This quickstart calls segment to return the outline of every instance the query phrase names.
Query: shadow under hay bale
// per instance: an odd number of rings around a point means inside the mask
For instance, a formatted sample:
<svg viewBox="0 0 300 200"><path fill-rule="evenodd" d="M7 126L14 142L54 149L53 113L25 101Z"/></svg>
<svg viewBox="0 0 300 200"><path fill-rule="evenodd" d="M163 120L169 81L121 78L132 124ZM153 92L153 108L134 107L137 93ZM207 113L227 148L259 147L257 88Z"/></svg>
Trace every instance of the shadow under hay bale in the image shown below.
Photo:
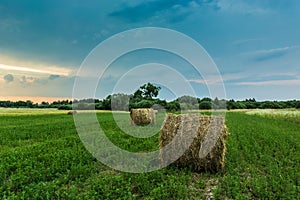
<svg viewBox="0 0 300 200"><path fill-rule="evenodd" d="M76 115L77 113L77 111L75 110L71 110L70 112L69 110L67 114L70 115Z"/></svg>
<svg viewBox="0 0 300 200"><path fill-rule="evenodd" d="M151 108L142 108L138 109L131 109L130 114L131 121L131 125L142 125L155 124L156 112L156 111Z"/></svg>
<svg viewBox="0 0 300 200"><path fill-rule="evenodd" d="M165 120L159 136L160 146L161 151L160 152L161 164L172 163L171 157L177 154L179 158L173 163L181 167L190 167L195 171L203 171L216 172L220 170L224 167L224 161L226 149L226 140L229 134L224 122L224 117L220 116L204 116L197 114L184 114L182 115L168 114ZM168 147L167 151L162 150L163 147Z"/></svg>

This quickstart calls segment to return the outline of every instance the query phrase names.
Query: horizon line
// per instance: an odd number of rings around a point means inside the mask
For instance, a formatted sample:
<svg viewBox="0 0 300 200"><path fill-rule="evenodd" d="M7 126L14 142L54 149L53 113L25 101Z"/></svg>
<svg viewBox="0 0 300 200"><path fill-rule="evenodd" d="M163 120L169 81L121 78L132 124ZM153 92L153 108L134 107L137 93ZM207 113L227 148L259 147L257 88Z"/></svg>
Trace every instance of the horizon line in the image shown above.
<svg viewBox="0 0 300 200"><path fill-rule="evenodd" d="M37 96L0 96L0 101L14 101L12 102L21 101L30 101L34 103L40 103L45 102L52 103L56 101L60 101L67 100L72 101L75 99L71 97L55 97ZM233 99L236 101L243 101L247 99L252 99L254 98L257 102L268 101L295 101L293 100L299 101L300 99L295 98L293 99L280 99L282 100L274 99L259 99L259 100L254 97L247 97L249 98L237 99ZM81 98L84 99L99 99L101 100L106 98L88 97L86 98ZM227 98L229 99L224 99L228 101L232 99L233 98ZM210 97L201 97L204 98L212 98ZM194 98L198 98L202 99L200 97L196 97ZM168 101L170 101L177 100L175 99L171 100ZM80 100L82 99L77 99ZM219 100L221 100L220 98Z"/></svg>

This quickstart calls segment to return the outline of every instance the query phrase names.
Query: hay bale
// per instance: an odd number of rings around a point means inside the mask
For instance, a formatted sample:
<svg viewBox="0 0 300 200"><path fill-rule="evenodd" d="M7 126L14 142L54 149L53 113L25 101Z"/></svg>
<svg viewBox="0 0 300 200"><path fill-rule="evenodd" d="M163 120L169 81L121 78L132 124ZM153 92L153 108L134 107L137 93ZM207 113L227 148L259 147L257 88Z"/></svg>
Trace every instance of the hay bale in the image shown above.
<svg viewBox="0 0 300 200"><path fill-rule="evenodd" d="M71 110L70 112L69 110L67 114L69 115L73 115L77 114L77 111L75 110Z"/></svg>
<svg viewBox="0 0 300 200"><path fill-rule="evenodd" d="M159 136L160 146L160 155L161 163L171 163L170 159L171 155L178 154L179 158L173 163L181 167L186 167L190 166L194 171L205 171L216 172L224 167L224 160L226 149L226 139L228 136L228 132L224 122L224 117L220 116L204 116L197 114L186 114L182 115L168 114L165 120ZM168 151L162 151L162 148L168 146ZM182 154L177 153L182 151Z"/></svg>
<svg viewBox="0 0 300 200"><path fill-rule="evenodd" d="M131 121L131 125L142 125L155 124L155 111L151 108L141 108L139 109L131 109L130 114Z"/></svg>

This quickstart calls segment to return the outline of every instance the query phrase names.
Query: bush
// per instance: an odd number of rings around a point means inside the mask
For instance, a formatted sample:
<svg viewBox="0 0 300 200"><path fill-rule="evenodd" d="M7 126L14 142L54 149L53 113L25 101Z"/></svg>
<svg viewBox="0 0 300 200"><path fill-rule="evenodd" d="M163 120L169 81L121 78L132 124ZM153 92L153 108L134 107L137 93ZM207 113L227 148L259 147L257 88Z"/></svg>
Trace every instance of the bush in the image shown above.
<svg viewBox="0 0 300 200"><path fill-rule="evenodd" d="M199 108L200 109L208 110L212 109L212 105L211 102L207 101L202 101L201 103L200 101Z"/></svg>
<svg viewBox="0 0 300 200"><path fill-rule="evenodd" d="M72 105L62 105L58 107L58 110L72 110Z"/></svg>
<svg viewBox="0 0 300 200"><path fill-rule="evenodd" d="M138 108L151 108L154 104L154 102L150 100L143 100L141 101L136 104Z"/></svg>
<svg viewBox="0 0 300 200"><path fill-rule="evenodd" d="M74 104L75 106L74 105L75 110L94 110L95 108L95 104L93 103L77 103L79 104Z"/></svg>
<svg viewBox="0 0 300 200"><path fill-rule="evenodd" d="M176 111L180 110L180 106L179 102L175 100L176 101L174 101L167 103L166 108L168 111Z"/></svg>
<svg viewBox="0 0 300 200"><path fill-rule="evenodd" d="M280 104L277 102L266 101L264 102L260 105L261 110L262 109L278 109L282 108Z"/></svg>

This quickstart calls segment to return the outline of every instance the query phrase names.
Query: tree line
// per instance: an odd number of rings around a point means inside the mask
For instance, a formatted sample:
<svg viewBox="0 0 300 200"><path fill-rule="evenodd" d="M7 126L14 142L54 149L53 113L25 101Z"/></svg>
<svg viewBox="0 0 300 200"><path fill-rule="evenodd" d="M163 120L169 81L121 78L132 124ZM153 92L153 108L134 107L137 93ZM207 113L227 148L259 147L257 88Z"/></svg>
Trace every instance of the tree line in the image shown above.
<svg viewBox="0 0 300 200"><path fill-rule="evenodd" d="M170 111L188 110L197 109L209 110L214 109L226 109L230 110L235 109L272 109L295 108L300 109L300 100L274 101L257 101L253 98L247 99L240 101L220 99L216 98L212 99L207 97L203 98L199 98L188 96L183 96L169 102L157 98L159 92L161 88L150 83L142 85L142 86L132 94L124 94L122 93L109 95L104 99L93 99L93 98L77 100L64 100L60 101L35 103L29 100L25 101L18 101L14 102L10 101L0 101L0 107L9 108L56 108L62 110L94 110L92 109L101 110L116 110L127 111L133 108L153 108L158 110L163 109Z"/></svg>

